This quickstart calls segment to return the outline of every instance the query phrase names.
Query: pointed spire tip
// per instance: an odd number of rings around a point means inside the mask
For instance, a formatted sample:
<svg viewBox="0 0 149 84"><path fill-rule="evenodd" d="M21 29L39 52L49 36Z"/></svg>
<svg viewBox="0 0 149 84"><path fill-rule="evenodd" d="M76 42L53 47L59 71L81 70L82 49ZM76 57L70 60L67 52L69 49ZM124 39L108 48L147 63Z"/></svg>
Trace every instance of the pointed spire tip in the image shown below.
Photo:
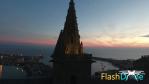
<svg viewBox="0 0 149 84"><path fill-rule="evenodd" d="M74 3L74 0L70 0L71 3Z"/></svg>

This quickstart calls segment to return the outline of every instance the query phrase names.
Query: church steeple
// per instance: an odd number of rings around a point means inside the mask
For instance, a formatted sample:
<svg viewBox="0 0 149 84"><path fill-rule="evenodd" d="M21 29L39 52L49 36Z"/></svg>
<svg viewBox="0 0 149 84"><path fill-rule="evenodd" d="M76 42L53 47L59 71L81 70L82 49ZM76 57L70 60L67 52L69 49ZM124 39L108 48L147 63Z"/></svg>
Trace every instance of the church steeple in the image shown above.
<svg viewBox="0 0 149 84"><path fill-rule="evenodd" d="M74 30L78 30L77 20L76 16L75 5L73 0L71 0L69 4L68 15L67 13L66 21L64 26L64 30L71 30L69 31Z"/></svg>
<svg viewBox="0 0 149 84"><path fill-rule="evenodd" d="M62 54L77 54L75 55L81 54L83 53L82 44L80 41L80 37L78 27L76 13L75 8L75 4L73 0L70 0L69 5L68 13L66 17L66 20L64 26L64 30L61 31L59 38L56 45L55 52L55 53L59 53L58 52Z"/></svg>
<svg viewBox="0 0 149 84"><path fill-rule="evenodd" d="M64 29L62 30L61 31L56 45L55 50L52 56L53 60L52 59L53 65L53 83L56 84L86 84L86 81L89 81L91 76L91 67L92 59L91 61L92 55L90 54L84 53L83 50L83 44L84 43L80 42L80 38L77 21L76 13L75 9L75 5L74 0L70 0L69 5L68 13L66 17L66 20L64 25Z"/></svg>

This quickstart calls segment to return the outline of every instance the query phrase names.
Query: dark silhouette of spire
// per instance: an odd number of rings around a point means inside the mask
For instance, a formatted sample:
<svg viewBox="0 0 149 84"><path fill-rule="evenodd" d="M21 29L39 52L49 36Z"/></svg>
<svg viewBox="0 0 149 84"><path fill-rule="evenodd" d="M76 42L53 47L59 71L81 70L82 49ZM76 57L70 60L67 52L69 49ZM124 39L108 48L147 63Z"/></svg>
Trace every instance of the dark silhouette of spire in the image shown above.
<svg viewBox="0 0 149 84"><path fill-rule="evenodd" d="M80 43L80 36L79 34L77 21L75 8L75 4L73 0L71 0L69 3L69 7L67 17L66 15L66 20L64 26L64 30L61 31L59 38L56 45L55 52L55 53L68 54L78 54L76 55L83 53L83 51L84 50L80 48L83 48L82 43ZM80 52L81 50L82 52Z"/></svg>
<svg viewBox="0 0 149 84"><path fill-rule="evenodd" d="M78 30L78 27L76 17L75 5L73 0L71 0L69 4L68 14L67 15L65 25L64 30L69 30L70 31L74 30Z"/></svg>
<svg viewBox="0 0 149 84"><path fill-rule="evenodd" d="M53 58L53 60L51 60L53 63L53 72L54 76L53 79L54 84L86 84L85 82L90 80L91 74L91 63L93 62L91 58L92 58L92 56L91 54L83 53L83 44L84 43L80 42L80 36L79 34L77 21L75 8L75 4L73 0L70 0L68 12L64 26L64 30L61 30L58 40L56 45L55 50L52 56Z"/></svg>

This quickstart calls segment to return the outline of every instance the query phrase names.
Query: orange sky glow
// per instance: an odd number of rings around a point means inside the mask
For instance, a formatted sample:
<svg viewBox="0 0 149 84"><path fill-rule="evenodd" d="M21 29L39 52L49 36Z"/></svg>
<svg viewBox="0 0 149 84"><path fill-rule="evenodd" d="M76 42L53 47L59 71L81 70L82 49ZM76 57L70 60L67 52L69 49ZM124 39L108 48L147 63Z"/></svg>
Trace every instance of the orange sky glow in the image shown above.
<svg viewBox="0 0 149 84"><path fill-rule="evenodd" d="M141 47L140 48L144 47L145 48L149 48L149 38L139 37L135 37L137 38L126 38L118 39L114 38L116 39L106 38L95 38L81 39L82 43L83 41L83 46L86 47L90 47L103 48L101 47L105 48L104 47L119 48L137 48ZM4 42L15 43L27 44L42 45L47 45L51 46L50 45L52 46L56 44L56 40L52 39L17 39L14 38L10 39L6 39L0 40L0 42L6 43Z"/></svg>

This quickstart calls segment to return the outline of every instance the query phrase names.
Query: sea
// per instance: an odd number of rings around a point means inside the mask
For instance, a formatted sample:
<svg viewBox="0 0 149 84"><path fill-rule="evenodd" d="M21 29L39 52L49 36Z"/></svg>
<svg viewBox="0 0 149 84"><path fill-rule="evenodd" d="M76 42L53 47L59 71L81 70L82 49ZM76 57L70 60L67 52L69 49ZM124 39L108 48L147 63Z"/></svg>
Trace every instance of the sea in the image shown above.
<svg viewBox="0 0 149 84"><path fill-rule="evenodd" d="M120 60L131 59L137 59L144 55L149 55L149 48L89 48L85 47L84 50L85 54L86 53L92 54L94 57L98 57L111 58ZM4 45L0 45L0 53L17 54L21 54L25 56L37 56L42 55L45 57L42 60L42 62L46 64L51 66L52 68L52 63L49 62L50 59L51 61L51 54L53 53L54 47L55 46L48 46L26 45L14 44L16 45L8 44L2 44ZM3 79L24 79L26 77L26 73L14 66L6 66L0 65L1 66L3 66L3 71L1 72L0 70L0 78ZM118 68L113 66L113 65L107 62L99 61L97 61L92 64L92 75L96 72L103 71L103 67L104 65L104 70L117 70Z"/></svg>

